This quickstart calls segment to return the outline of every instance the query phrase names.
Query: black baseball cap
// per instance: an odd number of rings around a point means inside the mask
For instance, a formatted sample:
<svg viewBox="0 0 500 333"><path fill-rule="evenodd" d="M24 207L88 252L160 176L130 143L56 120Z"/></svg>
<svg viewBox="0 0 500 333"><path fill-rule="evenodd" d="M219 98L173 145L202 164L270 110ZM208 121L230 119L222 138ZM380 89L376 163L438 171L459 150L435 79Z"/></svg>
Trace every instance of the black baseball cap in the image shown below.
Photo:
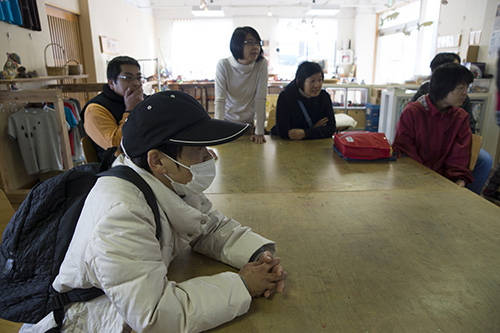
<svg viewBox="0 0 500 333"><path fill-rule="evenodd" d="M236 139L241 136L249 129L251 125L222 120L212 119L200 103L190 95L181 91L170 90L156 93L145 99L135 107L126 120L122 128L122 137L121 146L127 156L131 158L137 157L164 144L191 146L211 146L226 143Z"/></svg>

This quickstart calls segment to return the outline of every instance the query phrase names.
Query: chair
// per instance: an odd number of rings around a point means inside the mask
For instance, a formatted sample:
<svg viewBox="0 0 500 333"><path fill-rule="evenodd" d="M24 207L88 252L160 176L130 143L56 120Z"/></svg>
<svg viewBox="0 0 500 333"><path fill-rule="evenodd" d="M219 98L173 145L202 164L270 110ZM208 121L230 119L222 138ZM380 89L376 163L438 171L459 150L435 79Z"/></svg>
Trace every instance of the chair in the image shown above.
<svg viewBox="0 0 500 333"><path fill-rule="evenodd" d="M7 197L3 191L4 190L0 190L0 235L2 235L4 230L14 213L15 212L12 206Z"/></svg>
<svg viewBox="0 0 500 333"><path fill-rule="evenodd" d="M94 145L91 139L87 136L82 138L81 141L86 163L95 163L99 162L95 149Z"/></svg>
<svg viewBox="0 0 500 333"><path fill-rule="evenodd" d="M283 90L283 86L279 85L281 86L269 85L267 89L268 90L268 94L281 94L279 93Z"/></svg>
<svg viewBox="0 0 500 333"><path fill-rule="evenodd" d="M267 122L265 130L269 134L276 121L276 110L277 100L279 95L277 94L273 94L271 95L267 95L266 102L266 108Z"/></svg>
<svg viewBox="0 0 500 333"><path fill-rule="evenodd" d="M473 170L477 161L478 157L482 144L482 137L476 134L472 134L471 156L469 167L470 170Z"/></svg>

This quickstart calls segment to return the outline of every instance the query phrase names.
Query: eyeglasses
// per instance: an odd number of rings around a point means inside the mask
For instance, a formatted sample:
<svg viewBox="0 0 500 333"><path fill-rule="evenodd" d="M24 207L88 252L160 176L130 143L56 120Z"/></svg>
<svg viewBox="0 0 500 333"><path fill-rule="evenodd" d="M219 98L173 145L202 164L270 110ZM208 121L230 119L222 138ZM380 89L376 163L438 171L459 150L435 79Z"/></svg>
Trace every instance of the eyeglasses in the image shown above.
<svg viewBox="0 0 500 333"><path fill-rule="evenodd" d="M128 83L130 83L134 81L139 81L137 82L144 83L146 80L147 79L143 76L135 76L123 75L119 75L116 77L122 79Z"/></svg>
<svg viewBox="0 0 500 333"><path fill-rule="evenodd" d="M245 39L244 44L247 44L251 46L256 45L262 46L263 45L263 41L259 40L261 41L251 40L246 40Z"/></svg>

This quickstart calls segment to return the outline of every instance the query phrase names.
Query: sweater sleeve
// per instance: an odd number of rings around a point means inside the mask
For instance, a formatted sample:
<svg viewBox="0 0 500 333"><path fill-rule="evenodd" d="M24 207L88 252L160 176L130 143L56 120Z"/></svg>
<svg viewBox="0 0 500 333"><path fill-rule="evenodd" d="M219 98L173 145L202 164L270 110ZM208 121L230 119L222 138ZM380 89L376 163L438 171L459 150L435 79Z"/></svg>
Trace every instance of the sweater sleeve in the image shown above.
<svg viewBox="0 0 500 333"><path fill-rule="evenodd" d="M263 58L259 63L259 69L255 100L256 120L256 124L255 135L262 135L265 133L264 128L266 117L266 99L267 95L268 75L268 70L267 59Z"/></svg>
<svg viewBox="0 0 500 333"><path fill-rule="evenodd" d="M461 179L470 184L474 179L470 170L469 165L471 157L471 144L472 136L469 124L469 116L460 118L460 123L456 125L460 127L457 133L450 151L449 152L444 161L444 176L453 181Z"/></svg>
<svg viewBox="0 0 500 333"><path fill-rule="evenodd" d="M320 114L317 118L320 119L327 117L328 119L326 126L315 127L309 128L304 129L305 133L307 139L319 139L331 137L334 133L336 128L336 124L333 109L331 100L329 94L323 91L322 90L320 99L322 98Z"/></svg>
<svg viewBox="0 0 500 333"><path fill-rule="evenodd" d="M124 113L119 123L117 124L115 119L106 108L98 104L93 103L89 104L85 112L85 117L84 128L89 137L98 145L105 150L111 147L119 146L122 135L122 127L129 113Z"/></svg>
<svg viewBox="0 0 500 333"><path fill-rule="evenodd" d="M215 82L215 99L214 103L215 109L215 118L217 119L224 120L225 116L225 109L227 94L227 88L226 90L227 82L227 75L226 71L224 67L224 59L222 59L217 63Z"/></svg>
<svg viewBox="0 0 500 333"><path fill-rule="evenodd" d="M417 151L415 127L415 122L412 115L411 110L411 105L408 105L402 113L396 127L396 131L394 140L392 146L394 150L400 154L405 154L419 163L423 164L423 160L419 155Z"/></svg>

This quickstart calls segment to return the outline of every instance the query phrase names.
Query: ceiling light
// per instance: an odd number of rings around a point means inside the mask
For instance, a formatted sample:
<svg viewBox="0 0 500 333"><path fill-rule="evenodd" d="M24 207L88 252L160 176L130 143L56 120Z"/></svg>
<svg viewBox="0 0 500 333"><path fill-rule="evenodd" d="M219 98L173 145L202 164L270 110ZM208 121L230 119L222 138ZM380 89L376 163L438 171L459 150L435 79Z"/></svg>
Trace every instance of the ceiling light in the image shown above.
<svg viewBox="0 0 500 333"><path fill-rule="evenodd" d="M207 6L203 9L201 9L197 6L193 6L191 12L195 17L224 17L224 13L221 6Z"/></svg>
<svg viewBox="0 0 500 333"><path fill-rule="evenodd" d="M314 5L314 3L306 13L306 15L311 16L334 16L339 13L340 9L340 6L334 6Z"/></svg>
<svg viewBox="0 0 500 333"><path fill-rule="evenodd" d="M267 16L272 17L273 13L272 15L272 11L270 7L268 9Z"/></svg>

